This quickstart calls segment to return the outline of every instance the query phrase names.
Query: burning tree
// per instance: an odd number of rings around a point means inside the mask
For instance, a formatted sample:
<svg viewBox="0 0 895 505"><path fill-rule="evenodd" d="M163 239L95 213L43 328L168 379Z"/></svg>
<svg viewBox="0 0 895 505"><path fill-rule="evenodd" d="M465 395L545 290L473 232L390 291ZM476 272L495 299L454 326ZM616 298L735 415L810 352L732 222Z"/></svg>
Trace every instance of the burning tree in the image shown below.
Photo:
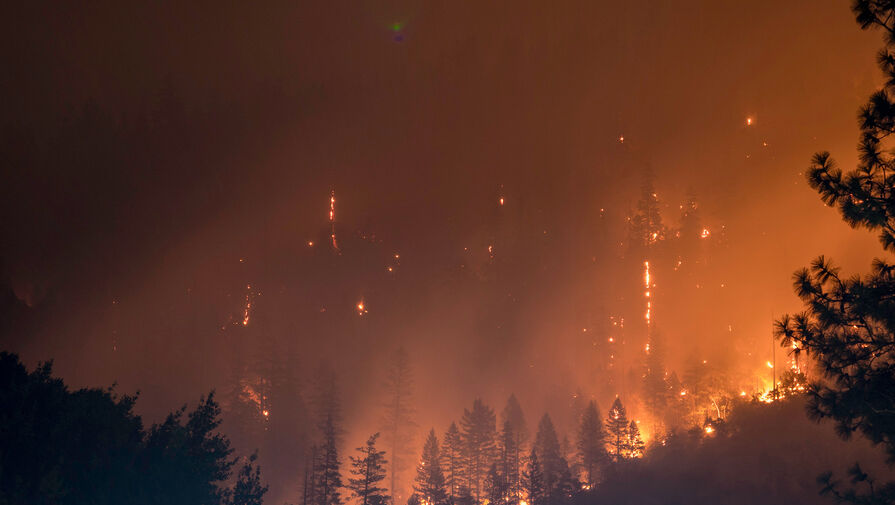
<svg viewBox="0 0 895 505"><path fill-rule="evenodd" d="M785 316L776 322L776 333L784 347L806 352L815 358L826 379L809 386L809 413L817 419L830 418L835 421L837 432L845 438L858 431L872 442L883 446L891 462L895 462L895 342L895 266L881 259L874 260L870 274L846 277L828 260L820 255L811 265L794 274L794 289L807 308L801 313ZM860 162L854 170L843 172L827 152L816 153L806 174L809 183L827 205L838 207L844 220L852 227L877 231L884 251L895 252L895 157L887 146L895 129L895 4L889 1L854 0L852 8L862 29L880 28L884 31L886 47L879 53L878 62L886 77L884 88L873 93L859 115L861 134L859 146ZM868 494L859 494L854 490L842 491L827 473L824 491L843 501L859 503L895 503L895 483L876 487L857 466L853 471L853 483L870 483Z"/></svg>
<svg viewBox="0 0 895 505"><path fill-rule="evenodd" d="M608 441L610 448L610 454L614 462L620 462L627 454L626 449L628 437L628 422L626 410L619 398L616 398L613 403L608 413L606 423L606 428L609 436Z"/></svg>

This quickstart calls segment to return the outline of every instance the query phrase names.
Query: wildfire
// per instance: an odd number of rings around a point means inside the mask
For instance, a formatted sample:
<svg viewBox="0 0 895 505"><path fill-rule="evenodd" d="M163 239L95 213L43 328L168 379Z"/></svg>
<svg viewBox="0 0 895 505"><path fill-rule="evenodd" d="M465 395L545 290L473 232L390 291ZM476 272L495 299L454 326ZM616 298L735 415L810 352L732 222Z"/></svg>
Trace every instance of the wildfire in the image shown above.
<svg viewBox="0 0 895 505"><path fill-rule="evenodd" d="M334 190L332 190L330 200L329 219L331 226L331 240L333 249L337 251L339 250L335 231L335 195Z"/></svg>
<svg viewBox="0 0 895 505"><path fill-rule="evenodd" d="M700 237L703 239L709 238L710 234L710 232L708 228L703 228L701 232Z"/></svg>
<svg viewBox="0 0 895 505"><path fill-rule="evenodd" d="M646 307L645 318L648 329L649 328L651 321L650 283L651 279L650 270L650 266L649 261L644 261L644 282L646 303Z"/></svg>
<svg viewBox="0 0 895 505"><path fill-rule="evenodd" d="M246 288L247 291L246 296L246 302L242 322L243 326L248 326L250 319L250 314L252 307L253 303L252 298L251 285L249 284Z"/></svg>
<svg viewBox="0 0 895 505"><path fill-rule="evenodd" d="M356 309L358 313L358 315L363 315L368 313L365 303L362 299L361 302L360 300L356 305Z"/></svg>

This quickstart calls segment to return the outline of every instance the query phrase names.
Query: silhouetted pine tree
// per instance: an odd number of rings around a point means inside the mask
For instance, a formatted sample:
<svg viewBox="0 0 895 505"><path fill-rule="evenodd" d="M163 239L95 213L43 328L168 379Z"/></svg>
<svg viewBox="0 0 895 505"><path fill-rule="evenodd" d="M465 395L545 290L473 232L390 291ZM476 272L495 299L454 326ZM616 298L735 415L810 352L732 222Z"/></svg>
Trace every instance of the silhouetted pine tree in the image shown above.
<svg viewBox="0 0 895 505"><path fill-rule="evenodd" d="M449 503L453 504L460 491L465 479L462 474L464 458L463 442L456 423L452 422L445 434L441 451L442 467L444 473L448 499Z"/></svg>
<svg viewBox="0 0 895 505"><path fill-rule="evenodd" d="M523 411L515 395L511 394L502 412L502 444L504 448L505 470L508 487L508 496L511 503L516 503L522 496L522 480L523 460L528 439L528 430Z"/></svg>
<svg viewBox="0 0 895 505"><path fill-rule="evenodd" d="M606 421L606 428L608 436L609 451L613 461L618 462L626 457L626 448L628 440L628 421L625 408L619 398L616 398L613 403L608 413Z"/></svg>
<svg viewBox="0 0 895 505"><path fill-rule="evenodd" d="M348 488L358 500L359 505L385 505L390 500L384 489L379 484L385 479L386 473L385 466L387 462L384 451L379 451L375 446L380 433L370 435L364 447L357 447L359 455L350 457L352 465L351 473L354 477L349 479Z"/></svg>
<svg viewBox="0 0 895 505"><path fill-rule="evenodd" d="M626 446L627 457L632 458L638 458L643 456L645 448L645 446L641 436L639 428L636 422L632 420L629 425L628 430L628 438Z"/></svg>
<svg viewBox="0 0 895 505"><path fill-rule="evenodd" d="M517 503L521 496L521 486L520 463L519 459L520 455L520 450L518 446L518 438L509 420L505 420L499 438L499 453L500 471L505 481L505 486L506 502L512 504Z"/></svg>
<svg viewBox="0 0 895 505"><path fill-rule="evenodd" d="M461 430L466 463L464 473L467 480L467 485L476 504L481 503L484 479L490 467L496 456L496 419L493 410L484 404L480 399L476 399L473 404L472 410L465 409L461 422Z"/></svg>
<svg viewBox="0 0 895 505"><path fill-rule="evenodd" d="M413 489L423 503L427 505L444 505L447 501L447 494L445 490L445 478L442 470L439 444L433 428L429 433L425 443L415 479Z"/></svg>
<svg viewBox="0 0 895 505"><path fill-rule="evenodd" d="M406 463L412 446L413 432L416 426L414 421L413 394L413 379L409 356L401 346L392 355L384 384L386 396L384 404L383 427L384 439L390 451L391 464L390 469L390 490L394 500L400 500L401 496L395 488L399 480L399 476L406 467Z"/></svg>
<svg viewBox="0 0 895 505"><path fill-rule="evenodd" d="M568 463L562 455L561 448L552 422L548 414L545 414L539 423L534 445L534 449L538 457L543 477L544 495L545 502L550 505L560 503L567 495L566 491L570 478Z"/></svg>
<svg viewBox="0 0 895 505"><path fill-rule="evenodd" d="M236 481L226 502L230 505L262 505L264 496L269 488L266 485L262 484L260 468L255 465L257 458L257 453L253 453L250 457L245 460L238 473Z"/></svg>
<svg viewBox="0 0 895 505"><path fill-rule="evenodd" d="M507 494L506 493L507 489L505 479L498 467L495 461L491 466L486 476L484 484L486 496L489 504L501 505L505 503Z"/></svg>
<svg viewBox="0 0 895 505"><path fill-rule="evenodd" d="M870 274L846 277L827 259L820 255L809 268L794 273L794 289L806 306L804 313L785 316L776 322L776 333L783 347L805 352L814 357L827 380L810 385L810 413L816 418L832 418L836 423L836 430L845 438L858 431L873 443L882 445L891 462L895 461L895 401L891 393L895 388L895 266L882 259L874 260ZM895 157L889 144L895 127L895 3L889 1L853 0L852 8L861 29L881 28L885 37L885 46L877 58L885 78L883 87L872 94L859 113L860 136L858 167L844 173L827 152L816 153L806 175L809 183L820 195L825 204L838 208L844 220L853 228L864 228L877 232L884 251L895 252ZM895 484L872 486L866 495L852 490L842 492L827 474L824 491L846 501L857 503L895 503ZM873 481L857 468L852 476L853 483Z"/></svg>
<svg viewBox="0 0 895 505"><path fill-rule="evenodd" d="M525 492L527 496L528 505L545 505L545 489L543 473L536 451L532 448L528 460L528 467L523 476Z"/></svg>
<svg viewBox="0 0 895 505"><path fill-rule="evenodd" d="M582 414L578 435L578 453L586 484L592 486L596 484L602 468L608 461L608 456L606 452L606 434L601 417L595 401L591 400Z"/></svg>
<svg viewBox="0 0 895 505"><path fill-rule="evenodd" d="M338 455L336 429L332 417L328 417L323 428L323 440L318 461L318 465L314 472L316 476L314 505L342 505L341 491L342 483L340 469L340 463Z"/></svg>

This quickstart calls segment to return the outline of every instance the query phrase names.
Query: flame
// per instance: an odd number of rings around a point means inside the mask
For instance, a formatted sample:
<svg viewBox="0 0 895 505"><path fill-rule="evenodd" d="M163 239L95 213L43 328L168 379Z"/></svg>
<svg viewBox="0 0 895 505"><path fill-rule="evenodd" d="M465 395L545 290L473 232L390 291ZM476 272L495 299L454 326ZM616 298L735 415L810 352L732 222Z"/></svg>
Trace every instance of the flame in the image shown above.
<svg viewBox="0 0 895 505"><path fill-rule="evenodd" d="M333 249L337 251L339 250L335 231L335 220L334 222L335 214L335 194L333 189L331 192L330 202L329 219L331 226L331 241Z"/></svg>
<svg viewBox="0 0 895 505"><path fill-rule="evenodd" d="M247 289L246 298L246 303L244 311L242 326L247 326L250 321L250 312L252 307L251 286L250 284L245 288Z"/></svg>

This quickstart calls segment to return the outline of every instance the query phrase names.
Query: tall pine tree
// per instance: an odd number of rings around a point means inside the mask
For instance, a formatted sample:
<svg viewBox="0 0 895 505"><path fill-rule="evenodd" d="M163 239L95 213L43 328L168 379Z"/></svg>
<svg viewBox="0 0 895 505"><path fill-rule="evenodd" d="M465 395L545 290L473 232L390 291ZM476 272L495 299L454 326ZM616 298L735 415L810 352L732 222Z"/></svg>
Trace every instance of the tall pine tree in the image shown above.
<svg viewBox="0 0 895 505"><path fill-rule="evenodd" d="M509 501L516 504L522 497L522 468L525 451L528 440L528 429L522 408L514 394L510 394L502 413L502 426L501 439L503 452L502 456L504 461L504 471L507 481Z"/></svg>
<svg viewBox="0 0 895 505"><path fill-rule="evenodd" d="M380 483L385 479L386 473L385 466L387 462L384 451L379 451L375 444L380 434L376 433L369 437L365 445L357 448L359 456L351 456L352 472L353 477L349 479L348 487L358 500L358 505L385 505L390 500L384 488L380 487Z"/></svg>
<svg viewBox="0 0 895 505"><path fill-rule="evenodd" d="M465 452L463 446L463 440L456 423L452 422L445 434L441 451L442 467L445 477L448 499L449 503L453 504L457 498L466 492L462 489L466 480L463 474Z"/></svg>
<svg viewBox="0 0 895 505"><path fill-rule="evenodd" d="M323 425L323 441L317 461L317 466L314 471L316 480L314 487L315 491L313 505L342 505L341 493L342 483L340 469L341 464L338 456L336 428L331 415Z"/></svg>
<svg viewBox="0 0 895 505"><path fill-rule="evenodd" d="M424 505L445 505L447 501L447 494L445 490L445 478L441 466L439 444L433 428L429 433L423 448L422 456L418 466L413 488L416 494Z"/></svg>
<svg viewBox="0 0 895 505"><path fill-rule="evenodd" d="M467 482L467 486L477 504L481 503L484 479L496 455L496 418L492 409L483 403L480 399L476 399L471 410L465 410L461 422L461 431L466 460L465 475Z"/></svg>
<svg viewBox="0 0 895 505"><path fill-rule="evenodd" d="M400 481L399 477L405 468L409 457L415 428L413 400L413 376L409 356L403 347L399 347L394 353L391 358L385 381L385 388L386 398L384 403L383 428L386 443L390 450L391 463L390 470L390 490L394 499L400 501L401 495L396 487Z"/></svg>
<svg viewBox="0 0 895 505"><path fill-rule="evenodd" d="M590 400L582 415L578 435L578 454L586 485L593 487L598 481L598 477L602 468L608 462L608 456L605 449L606 441L606 435L601 417L595 401Z"/></svg>
<svg viewBox="0 0 895 505"><path fill-rule="evenodd" d="M628 436L629 422L627 418L626 410L619 398L616 398L613 403L608 413L606 421L606 428L608 436L608 442L610 449L610 455L614 462L619 462L626 457L626 450L628 443Z"/></svg>
<svg viewBox="0 0 895 505"><path fill-rule="evenodd" d="M528 505L545 505L545 497L546 493L545 488L543 472L536 451L532 448L528 460L528 467L523 476Z"/></svg>
<svg viewBox="0 0 895 505"><path fill-rule="evenodd" d="M805 312L785 316L776 323L776 333L784 347L813 355L826 380L810 385L809 407L812 417L835 420L837 432L846 437L858 431L873 443L882 445L890 461L895 461L895 402L891 393L895 388L895 266L884 259L874 259L870 274L847 276L821 255L810 267L795 273L793 282L796 293L805 305ZM819 194L826 205L837 208L849 226L877 232L884 252L895 253L895 155L890 146L895 123L895 3L890 1L854 0L851 7L862 29L882 29L886 45L877 57L885 78L883 86L872 94L859 113L860 134L858 167L843 173L828 152L816 153L806 174L809 183ZM895 503L895 482L874 488L871 479L857 467L853 470L853 482L871 482L868 494L854 490L841 491L828 474L824 491L842 500L858 503Z"/></svg>
<svg viewBox="0 0 895 505"><path fill-rule="evenodd" d="M643 456L645 450L645 446L641 436L639 428L636 422L632 420L629 425L628 429L627 456L630 458L639 458Z"/></svg>

